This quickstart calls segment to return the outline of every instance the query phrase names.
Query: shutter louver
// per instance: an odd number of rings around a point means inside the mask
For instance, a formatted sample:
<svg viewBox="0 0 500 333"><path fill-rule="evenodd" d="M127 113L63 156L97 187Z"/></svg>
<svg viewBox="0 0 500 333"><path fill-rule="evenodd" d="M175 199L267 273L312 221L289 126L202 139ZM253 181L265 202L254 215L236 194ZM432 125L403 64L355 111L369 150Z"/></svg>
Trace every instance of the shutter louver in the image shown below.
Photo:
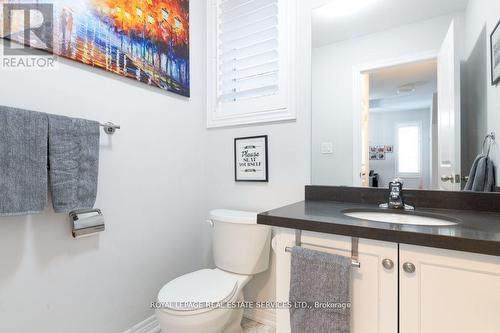
<svg viewBox="0 0 500 333"><path fill-rule="evenodd" d="M217 68L218 74L218 99L220 103L234 102L246 99L275 95L279 93L279 58L278 0L219 0L218 5L218 64Z"/></svg>

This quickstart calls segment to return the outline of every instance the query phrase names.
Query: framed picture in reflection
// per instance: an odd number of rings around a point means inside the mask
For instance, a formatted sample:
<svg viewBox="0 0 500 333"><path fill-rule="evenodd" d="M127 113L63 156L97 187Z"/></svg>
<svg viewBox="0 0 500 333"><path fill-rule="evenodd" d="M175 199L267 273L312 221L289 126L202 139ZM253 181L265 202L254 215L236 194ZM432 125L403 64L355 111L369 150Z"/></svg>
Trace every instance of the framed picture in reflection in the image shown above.
<svg viewBox="0 0 500 333"><path fill-rule="evenodd" d="M493 31L490 37L491 53L491 65L492 85L498 85L500 82L500 27L500 21L499 21Z"/></svg>

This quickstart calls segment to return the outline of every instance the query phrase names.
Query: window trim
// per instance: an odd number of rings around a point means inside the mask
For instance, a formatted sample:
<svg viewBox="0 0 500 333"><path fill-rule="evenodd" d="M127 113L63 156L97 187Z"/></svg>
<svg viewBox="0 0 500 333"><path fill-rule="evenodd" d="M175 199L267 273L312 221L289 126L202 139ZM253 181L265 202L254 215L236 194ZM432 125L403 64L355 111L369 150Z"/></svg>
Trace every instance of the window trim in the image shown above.
<svg viewBox="0 0 500 333"><path fill-rule="evenodd" d="M395 128L395 132L396 132L395 136L396 140L395 145L396 149L395 150L395 169L397 177L404 178L418 178L422 177L422 165L423 167L422 161L423 157L422 144L422 132L423 130L421 121L412 121L408 122L400 122L396 123ZM399 154L400 150L399 143L399 129L402 127L409 127L411 126L416 126L418 129L419 158L419 172L413 173L400 172L399 167Z"/></svg>
<svg viewBox="0 0 500 333"><path fill-rule="evenodd" d="M218 100L218 36L217 32L218 20L218 4L220 0L208 0L207 11L207 111L207 128L213 128L282 121L296 119L295 103L296 77L295 73L296 63L295 48L296 42L293 23L292 19L297 11L295 1L283 0L277 0L280 12L279 16L280 46L280 66L283 70L280 74L280 93L274 96L270 96L236 102L232 105L226 104L223 110L219 107Z"/></svg>

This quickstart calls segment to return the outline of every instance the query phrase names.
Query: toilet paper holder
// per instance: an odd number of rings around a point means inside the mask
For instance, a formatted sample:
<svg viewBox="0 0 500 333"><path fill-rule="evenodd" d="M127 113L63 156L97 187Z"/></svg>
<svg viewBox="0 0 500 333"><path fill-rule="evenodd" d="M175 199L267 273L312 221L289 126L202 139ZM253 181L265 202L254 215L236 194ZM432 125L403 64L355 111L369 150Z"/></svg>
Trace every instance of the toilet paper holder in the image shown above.
<svg viewBox="0 0 500 333"><path fill-rule="evenodd" d="M104 219L101 209L83 209L81 210L76 210L69 213L70 218L72 223L72 234L74 238L79 238L93 235L97 233L105 230L105 226ZM81 216L84 215L92 214L95 213L94 215L83 217Z"/></svg>

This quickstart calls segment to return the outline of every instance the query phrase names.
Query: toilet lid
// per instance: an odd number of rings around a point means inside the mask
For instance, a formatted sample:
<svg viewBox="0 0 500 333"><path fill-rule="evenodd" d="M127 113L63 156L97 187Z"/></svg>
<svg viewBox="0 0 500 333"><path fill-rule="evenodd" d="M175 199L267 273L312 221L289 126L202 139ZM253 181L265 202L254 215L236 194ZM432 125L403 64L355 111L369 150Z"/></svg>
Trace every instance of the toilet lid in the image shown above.
<svg viewBox="0 0 500 333"><path fill-rule="evenodd" d="M228 301L233 296L237 289L237 278L228 273L217 269L204 269L187 274L177 278L166 284L160 291L158 295L158 301L167 308L179 311L189 311L198 310L210 307L217 307L216 303Z"/></svg>

